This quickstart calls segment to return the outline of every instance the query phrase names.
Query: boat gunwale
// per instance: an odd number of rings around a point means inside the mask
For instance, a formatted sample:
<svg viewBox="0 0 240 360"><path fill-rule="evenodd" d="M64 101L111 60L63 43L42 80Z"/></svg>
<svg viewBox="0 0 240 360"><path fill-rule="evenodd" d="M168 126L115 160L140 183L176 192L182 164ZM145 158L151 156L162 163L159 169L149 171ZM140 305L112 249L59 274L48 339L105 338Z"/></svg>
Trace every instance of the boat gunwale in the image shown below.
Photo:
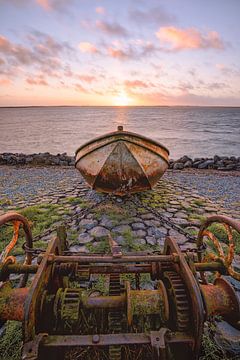
<svg viewBox="0 0 240 360"><path fill-rule="evenodd" d="M88 155L99 149L104 147L115 142L122 141L128 142L138 146L144 148L153 153L165 161L169 167L169 160L164 158L161 154L158 153L144 145L137 144L133 141L120 139L114 139L106 144L104 144L100 145L91 150L80 157L75 162L75 168L79 161ZM76 152L76 157L78 153L78 152L83 149L83 147L87 146L87 144L85 144L85 145L79 148ZM165 147L163 145L163 147L165 151ZM168 152L169 155L169 151L166 149ZM89 144L90 145L92 142L89 143ZM103 137L102 137L100 138L105 138ZM154 145L156 145L155 143Z"/></svg>
<svg viewBox="0 0 240 360"><path fill-rule="evenodd" d="M87 142L82 145L75 151L75 155L77 155L77 153L85 147L90 145L95 142L114 136L119 135L128 136L132 136L146 141L151 143L156 146L161 147L168 153L168 156L170 154L169 150L163 145L155 140L152 139L136 133L125 131L113 131L115 132L108 133L95 138ZM105 143L104 145L100 146L99 147L99 148L106 145ZM110 142L109 143L115 142L114 141L114 140ZM164 160L168 162L165 158ZM120 140L124 141L123 139Z"/></svg>

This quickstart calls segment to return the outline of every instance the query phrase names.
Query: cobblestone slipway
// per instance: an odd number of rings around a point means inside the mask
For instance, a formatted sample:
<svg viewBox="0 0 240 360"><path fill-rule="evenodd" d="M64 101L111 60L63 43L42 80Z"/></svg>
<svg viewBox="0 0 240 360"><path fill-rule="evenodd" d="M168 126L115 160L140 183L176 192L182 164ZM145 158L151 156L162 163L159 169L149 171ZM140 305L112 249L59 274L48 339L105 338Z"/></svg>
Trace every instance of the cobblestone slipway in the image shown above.
<svg viewBox="0 0 240 360"><path fill-rule="evenodd" d="M63 213L62 220L67 223L69 238L72 242L71 249L75 251L89 251L89 244L92 251L110 232L119 244L126 246L131 242L132 246L154 249L162 246L166 235L174 236L182 250L195 247L194 239L186 234L196 234L203 218L213 214L224 214L239 220L240 196L239 192L240 178L237 173L225 176L209 172L189 172L169 171L159 182L154 190L122 198L98 193L89 189L77 171L73 168L45 167L16 167L0 166L0 214L6 211L42 203L59 204L58 212ZM41 239L48 241L51 236L51 228L43 233ZM69 210L67 215L63 214L65 209Z"/></svg>

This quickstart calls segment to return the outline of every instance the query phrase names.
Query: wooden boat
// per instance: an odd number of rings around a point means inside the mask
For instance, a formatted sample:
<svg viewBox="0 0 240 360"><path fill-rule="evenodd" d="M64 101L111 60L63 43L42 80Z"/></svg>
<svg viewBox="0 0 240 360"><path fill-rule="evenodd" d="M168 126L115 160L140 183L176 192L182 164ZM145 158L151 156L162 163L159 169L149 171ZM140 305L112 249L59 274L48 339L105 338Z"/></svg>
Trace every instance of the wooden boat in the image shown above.
<svg viewBox="0 0 240 360"><path fill-rule="evenodd" d="M123 131L123 127L119 126L117 131L98 137L80 146L76 152L76 159L75 166L80 172L89 185L95 190L110 193L114 193L122 196L130 193L137 192L153 188L153 187L165 172L169 164L168 162L169 152L167 148L159 143L141 135L133 133L127 131Z"/></svg>

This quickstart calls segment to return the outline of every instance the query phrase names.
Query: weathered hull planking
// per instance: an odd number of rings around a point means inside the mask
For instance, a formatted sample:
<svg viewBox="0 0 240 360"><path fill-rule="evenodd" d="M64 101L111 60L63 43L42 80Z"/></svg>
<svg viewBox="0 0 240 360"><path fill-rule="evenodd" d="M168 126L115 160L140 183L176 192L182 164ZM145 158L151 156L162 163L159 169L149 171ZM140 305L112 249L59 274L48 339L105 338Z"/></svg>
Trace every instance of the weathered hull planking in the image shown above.
<svg viewBox="0 0 240 360"><path fill-rule="evenodd" d="M134 133L124 131L120 126L117 131L105 135L94 139L80 147L76 152L76 159L75 166L80 172L90 186L95 190L110 193L114 193L122 196L130 193L137 192L153 188L153 187L162 176L168 167L168 163L169 151L163 145L145 137Z"/></svg>

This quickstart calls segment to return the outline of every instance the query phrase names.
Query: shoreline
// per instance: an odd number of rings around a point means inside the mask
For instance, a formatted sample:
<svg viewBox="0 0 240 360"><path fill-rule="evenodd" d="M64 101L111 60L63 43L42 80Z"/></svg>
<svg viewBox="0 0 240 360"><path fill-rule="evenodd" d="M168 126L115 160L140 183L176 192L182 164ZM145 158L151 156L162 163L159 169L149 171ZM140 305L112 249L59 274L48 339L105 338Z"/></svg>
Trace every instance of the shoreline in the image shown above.
<svg viewBox="0 0 240 360"><path fill-rule="evenodd" d="M210 170L214 170L226 172L233 171L240 171L240 157L232 156L223 156L215 155L212 157L205 157L192 158L186 155L176 160L170 159L169 162L169 169L178 170L193 169ZM28 165L33 166L75 166L75 157L67 155L67 153L57 154L50 154L49 152L41 153L26 154L20 153L0 153L0 165L17 166L24 166Z"/></svg>

